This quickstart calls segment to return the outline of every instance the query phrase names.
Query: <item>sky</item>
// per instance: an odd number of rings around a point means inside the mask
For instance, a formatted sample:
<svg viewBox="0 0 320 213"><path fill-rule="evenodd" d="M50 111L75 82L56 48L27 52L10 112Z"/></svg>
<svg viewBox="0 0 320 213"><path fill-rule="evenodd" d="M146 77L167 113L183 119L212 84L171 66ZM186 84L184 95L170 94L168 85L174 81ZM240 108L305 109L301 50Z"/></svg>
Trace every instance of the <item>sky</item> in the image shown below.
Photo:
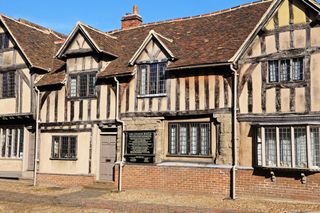
<svg viewBox="0 0 320 213"><path fill-rule="evenodd" d="M144 23L148 23L152 22L202 14L216 11L240 5L246 3L254 1L255 0L163 0L159 1L149 0L0 0L1 7L0 12L1 13L14 18L23 18L49 28L68 35L79 20L80 21L93 27L103 31L108 31L120 28L121 22L121 17L127 13L132 12L133 5L137 5L139 9L139 13L142 17Z"/></svg>

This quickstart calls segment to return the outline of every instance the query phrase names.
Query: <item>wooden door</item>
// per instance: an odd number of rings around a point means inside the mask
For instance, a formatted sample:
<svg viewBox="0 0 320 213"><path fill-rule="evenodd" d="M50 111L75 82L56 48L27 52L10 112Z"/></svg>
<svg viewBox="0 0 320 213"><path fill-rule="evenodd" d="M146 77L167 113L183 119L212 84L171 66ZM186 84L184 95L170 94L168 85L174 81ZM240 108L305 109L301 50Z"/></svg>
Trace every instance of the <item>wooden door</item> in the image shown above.
<svg viewBox="0 0 320 213"><path fill-rule="evenodd" d="M114 181L114 165L116 158L116 136L114 135L101 135L101 139L100 156L100 169L99 180L102 181Z"/></svg>

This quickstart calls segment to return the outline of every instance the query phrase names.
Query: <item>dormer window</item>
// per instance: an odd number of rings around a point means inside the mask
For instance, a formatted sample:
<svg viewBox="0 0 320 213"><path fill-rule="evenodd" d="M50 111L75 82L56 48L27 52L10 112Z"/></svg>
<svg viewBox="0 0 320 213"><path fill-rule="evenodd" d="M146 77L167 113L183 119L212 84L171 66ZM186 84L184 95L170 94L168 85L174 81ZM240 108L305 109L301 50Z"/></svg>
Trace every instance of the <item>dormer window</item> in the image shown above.
<svg viewBox="0 0 320 213"><path fill-rule="evenodd" d="M9 47L9 39L7 35L3 33L1 34L0 35L0 49L5 49Z"/></svg>
<svg viewBox="0 0 320 213"><path fill-rule="evenodd" d="M96 72L92 73L88 73L74 74L70 74L69 81L70 84L69 97L74 98L83 98L94 97L96 94L95 86L96 82Z"/></svg>
<svg viewBox="0 0 320 213"><path fill-rule="evenodd" d="M147 63L139 65L139 94L143 96L146 95L164 95L166 92L166 79L165 75L166 63L162 62L155 62L151 63Z"/></svg>

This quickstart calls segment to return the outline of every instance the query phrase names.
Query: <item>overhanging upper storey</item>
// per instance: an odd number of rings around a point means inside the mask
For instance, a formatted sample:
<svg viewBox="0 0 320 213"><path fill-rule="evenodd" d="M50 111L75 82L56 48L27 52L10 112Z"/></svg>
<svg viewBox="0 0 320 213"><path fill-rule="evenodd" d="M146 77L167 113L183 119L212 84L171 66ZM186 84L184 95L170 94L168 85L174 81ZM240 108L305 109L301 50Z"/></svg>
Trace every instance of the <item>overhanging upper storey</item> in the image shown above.
<svg viewBox="0 0 320 213"><path fill-rule="evenodd" d="M55 56L60 59L64 59L71 56L78 55L90 54L94 53L104 57L118 58L118 42L116 37L108 35L108 34L97 30L89 26L82 23L78 22L76 26L68 37L65 42Z"/></svg>

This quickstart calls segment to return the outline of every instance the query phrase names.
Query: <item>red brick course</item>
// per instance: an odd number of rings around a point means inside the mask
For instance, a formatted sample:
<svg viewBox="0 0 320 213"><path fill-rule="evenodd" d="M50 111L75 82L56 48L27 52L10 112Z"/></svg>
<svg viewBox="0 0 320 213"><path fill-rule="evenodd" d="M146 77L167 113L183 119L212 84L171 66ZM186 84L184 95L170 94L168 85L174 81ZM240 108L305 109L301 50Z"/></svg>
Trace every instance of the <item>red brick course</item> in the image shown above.
<svg viewBox="0 0 320 213"><path fill-rule="evenodd" d="M218 194L224 197L230 196L231 170L222 168L205 168L183 167L170 167L141 165L125 165L123 171L123 189L149 189L163 191L173 191L199 193L203 193ZM320 200L320 173L307 175L307 180L306 184L302 184L298 172L292 173L283 173L276 176L275 182L272 182L268 171L256 172L252 170L237 170L236 175L236 193L238 197L245 196L276 197L280 198L304 200Z"/></svg>
<svg viewBox="0 0 320 213"><path fill-rule="evenodd" d="M37 180L38 184L46 184L62 186L66 187L77 186L84 186L91 185L95 182L95 178L94 176L76 175L72 175L52 174L38 174L37 176Z"/></svg>

